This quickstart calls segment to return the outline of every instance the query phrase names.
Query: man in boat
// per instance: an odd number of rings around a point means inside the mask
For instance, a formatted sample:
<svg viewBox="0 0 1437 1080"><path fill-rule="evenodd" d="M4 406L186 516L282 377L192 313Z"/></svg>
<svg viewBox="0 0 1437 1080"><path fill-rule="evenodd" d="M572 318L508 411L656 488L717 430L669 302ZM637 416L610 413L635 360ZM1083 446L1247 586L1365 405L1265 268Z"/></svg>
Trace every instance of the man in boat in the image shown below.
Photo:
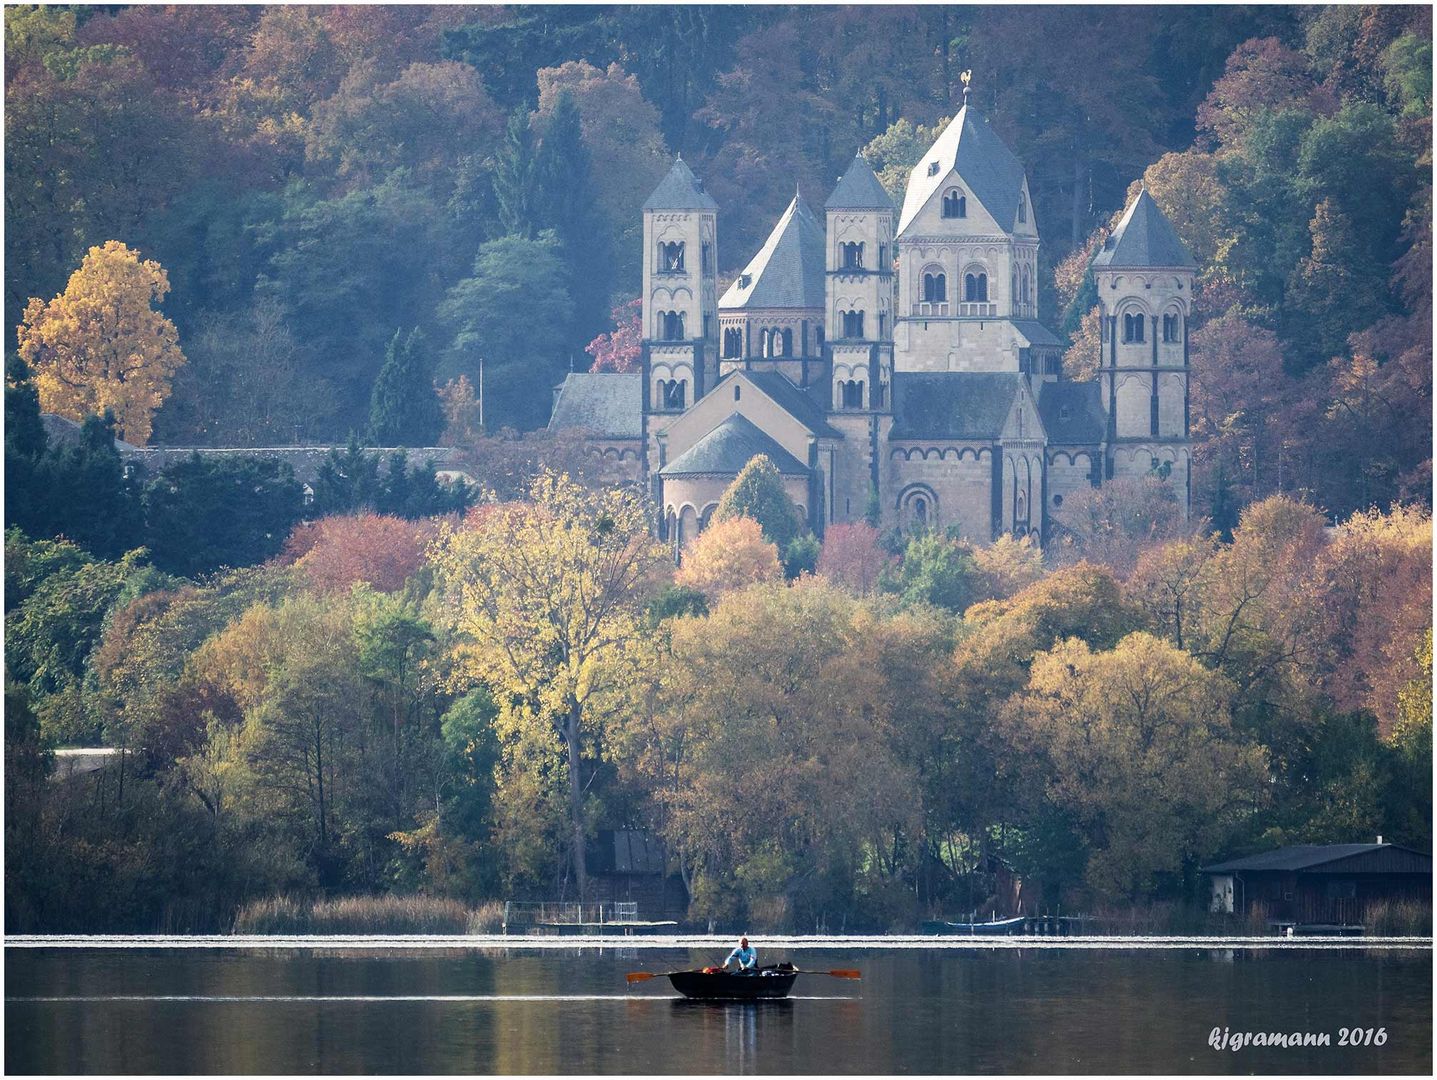
<svg viewBox="0 0 1437 1080"><path fill-rule="evenodd" d="M731 952L722 965L722 969L727 969L730 963L735 963L739 974L754 974L757 969L757 953L750 945L746 936L742 936L738 946Z"/></svg>

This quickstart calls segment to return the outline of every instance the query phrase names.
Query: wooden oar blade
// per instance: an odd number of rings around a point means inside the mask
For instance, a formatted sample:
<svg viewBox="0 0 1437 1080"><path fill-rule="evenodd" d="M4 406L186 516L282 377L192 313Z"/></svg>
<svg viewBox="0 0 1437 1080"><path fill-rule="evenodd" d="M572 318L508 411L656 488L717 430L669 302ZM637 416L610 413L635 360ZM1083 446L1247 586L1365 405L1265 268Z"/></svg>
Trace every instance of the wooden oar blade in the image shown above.
<svg viewBox="0 0 1437 1080"><path fill-rule="evenodd" d="M660 977L657 973L640 972L626 973L626 980L630 984Z"/></svg>
<svg viewBox="0 0 1437 1080"><path fill-rule="evenodd" d="M830 970L827 974L833 977L858 980L862 978L859 970L851 969L838 969L836 970Z"/></svg>

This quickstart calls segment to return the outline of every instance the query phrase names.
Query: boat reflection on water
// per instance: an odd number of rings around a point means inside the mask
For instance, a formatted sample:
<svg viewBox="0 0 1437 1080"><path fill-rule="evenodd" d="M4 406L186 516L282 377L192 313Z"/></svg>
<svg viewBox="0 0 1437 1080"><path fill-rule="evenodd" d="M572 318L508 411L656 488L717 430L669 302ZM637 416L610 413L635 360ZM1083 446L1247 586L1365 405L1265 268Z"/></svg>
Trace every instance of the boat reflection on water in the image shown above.
<svg viewBox="0 0 1437 1080"><path fill-rule="evenodd" d="M700 1045L705 1048L708 1065L713 1061L707 1055L718 1053L721 1044L723 1060L722 1072L730 1074L752 1074L758 1070L760 1043L762 1038L765 1060L770 1061L777 1044L792 1041L794 1001L784 999L742 1001L675 998L670 1007L675 1020L699 1026Z"/></svg>

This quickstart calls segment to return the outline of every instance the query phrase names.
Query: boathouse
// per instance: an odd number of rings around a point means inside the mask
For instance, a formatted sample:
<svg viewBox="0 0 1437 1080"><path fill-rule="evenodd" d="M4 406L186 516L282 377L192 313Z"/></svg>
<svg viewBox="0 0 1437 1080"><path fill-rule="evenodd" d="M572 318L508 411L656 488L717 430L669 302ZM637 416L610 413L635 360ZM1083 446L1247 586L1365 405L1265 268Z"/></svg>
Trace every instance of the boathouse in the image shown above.
<svg viewBox="0 0 1437 1080"><path fill-rule="evenodd" d="M1201 868L1211 881L1210 911L1247 915L1259 909L1274 923L1342 925L1362 924L1367 907L1375 902L1421 902L1430 906L1432 895L1432 855L1399 845L1380 842L1375 843L1296 845L1225 861Z"/></svg>

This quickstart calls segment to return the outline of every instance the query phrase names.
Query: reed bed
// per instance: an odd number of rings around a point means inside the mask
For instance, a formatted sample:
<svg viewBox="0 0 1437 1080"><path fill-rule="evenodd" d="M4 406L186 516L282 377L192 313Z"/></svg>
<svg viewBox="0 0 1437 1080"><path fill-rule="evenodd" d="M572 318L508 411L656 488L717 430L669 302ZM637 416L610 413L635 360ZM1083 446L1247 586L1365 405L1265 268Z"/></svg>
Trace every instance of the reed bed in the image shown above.
<svg viewBox="0 0 1437 1080"><path fill-rule="evenodd" d="M1403 901L1373 901L1366 906L1363 919L1366 930L1369 934L1383 936L1428 936L1432 934L1433 922L1431 905L1418 901L1407 900Z"/></svg>
<svg viewBox="0 0 1437 1080"><path fill-rule="evenodd" d="M482 926L492 922L492 902L473 910L457 900L417 896L397 896L381 895L310 901L305 901L283 896L253 901L244 906L236 916L233 932L249 934L461 934L487 931L474 929L475 919L483 913ZM503 905L498 904L499 922L502 923Z"/></svg>

